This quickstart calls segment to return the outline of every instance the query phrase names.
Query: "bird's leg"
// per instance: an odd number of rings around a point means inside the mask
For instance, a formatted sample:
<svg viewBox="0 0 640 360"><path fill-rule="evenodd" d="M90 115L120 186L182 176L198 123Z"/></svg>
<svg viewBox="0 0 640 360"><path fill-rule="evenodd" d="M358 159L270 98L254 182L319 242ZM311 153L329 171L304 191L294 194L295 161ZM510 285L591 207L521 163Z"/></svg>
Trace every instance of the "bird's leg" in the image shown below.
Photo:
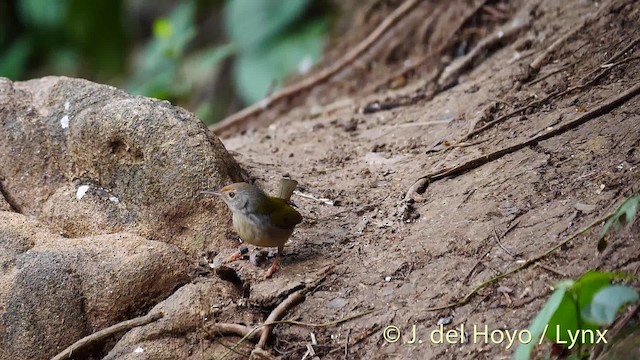
<svg viewBox="0 0 640 360"><path fill-rule="evenodd" d="M235 261L241 258L246 254L248 253L248 249L246 246L242 246L239 251L233 254L223 261L224 264Z"/></svg>
<svg viewBox="0 0 640 360"><path fill-rule="evenodd" d="M278 246L276 258L274 260L272 264L267 271L265 275L265 278L269 278L277 271L280 258L283 251L283 246Z"/></svg>

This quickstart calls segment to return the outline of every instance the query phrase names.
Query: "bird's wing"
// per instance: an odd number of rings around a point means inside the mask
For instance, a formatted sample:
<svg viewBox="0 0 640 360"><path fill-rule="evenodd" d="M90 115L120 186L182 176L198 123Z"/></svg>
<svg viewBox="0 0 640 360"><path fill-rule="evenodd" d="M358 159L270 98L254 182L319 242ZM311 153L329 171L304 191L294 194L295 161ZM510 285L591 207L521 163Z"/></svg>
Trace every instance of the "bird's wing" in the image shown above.
<svg viewBox="0 0 640 360"><path fill-rule="evenodd" d="M301 214L292 207L287 204L285 200L278 198L274 198L270 198L273 205L270 214L272 224L277 227L283 229L292 229L298 224L302 222L302 218Z"/></svg>

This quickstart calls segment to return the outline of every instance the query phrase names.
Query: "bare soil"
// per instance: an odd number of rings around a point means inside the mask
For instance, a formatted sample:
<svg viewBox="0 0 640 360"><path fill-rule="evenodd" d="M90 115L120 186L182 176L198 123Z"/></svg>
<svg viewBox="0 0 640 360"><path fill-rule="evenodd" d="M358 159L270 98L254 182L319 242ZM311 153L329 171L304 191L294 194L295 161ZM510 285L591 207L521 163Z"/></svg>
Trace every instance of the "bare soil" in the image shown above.
<svg viewBox="0 0 640 360"><path fill-rule="evenodd" d="M261 115L246 132L224 135L223 143L260 186L272 191L281 175L289 175L301 183L293 200L305 217L286 248L281 270L268 282L257 278L263 271L243 262L232 265L251 289L249 298L258 301L260 290L285 295L295 289L291 284L330 265L331 269L322 285L289 314L289 318L308 323L323 324L374 309L373 313L339 324L314 327L282 325L276 326L273 354L296 359L304 357L313 332L318 343L312 348L322 359L406 359L509 358L515 347L471 337L463 344L435 344L429 335L442 323L445 331L464 325L469 336L474 326L484 329L522 330L528 326L558 280L577 277L589 269L625 271L636 275L640 274L640 249L638 225L615 235L602 255L595 250L600 224L530 266L479 289L466 303L437 310L431 309L460 301L480 284L544 252L611 211L628 196L640 189L640 97L635 95L572 128L454 174L414 186L421 177L477 159L558 128L586 114L640 83L640 4L634 1L474 1L422 2L402 20L367 55L319 87ZM437 85L449 68L493 34L519 25L520 29L484 50L448 83ZM371 1L355 17L354 28L367 32L398 5L400 1ZM356 44L358 36L348 36L334 45L322 67ZM538 73L529 67L552 43L577 29L542 61ZM385 340L384 331L392 324L402 333L397 342ZM503 116L503 120L472 136L465 135ZM421 66L402 74L403 67L425 58ZM538 346L539 356L550 353L550 345ZM421 343L410 344L414 329Z"/></svg>

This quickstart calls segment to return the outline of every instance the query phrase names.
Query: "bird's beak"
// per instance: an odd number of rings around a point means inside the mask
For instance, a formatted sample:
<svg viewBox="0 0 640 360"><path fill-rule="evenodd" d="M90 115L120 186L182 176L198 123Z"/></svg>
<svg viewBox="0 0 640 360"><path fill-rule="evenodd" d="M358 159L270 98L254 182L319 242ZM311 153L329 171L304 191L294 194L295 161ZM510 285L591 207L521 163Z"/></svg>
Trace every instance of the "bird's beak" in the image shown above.
<svg viewBox="0 0 640 360"><path fill-rule="evenodd" d="M200 194L209 194L217 196L221 196L223 194L220 191L216 190L203 190L198 193Z"/></svg>

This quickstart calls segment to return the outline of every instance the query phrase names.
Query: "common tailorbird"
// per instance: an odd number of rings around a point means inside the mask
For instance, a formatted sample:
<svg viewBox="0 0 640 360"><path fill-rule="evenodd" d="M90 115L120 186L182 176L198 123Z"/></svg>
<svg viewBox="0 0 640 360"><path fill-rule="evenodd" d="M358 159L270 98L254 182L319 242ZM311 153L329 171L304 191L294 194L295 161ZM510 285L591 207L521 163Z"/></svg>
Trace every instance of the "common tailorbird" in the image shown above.
<svg viewBox="0 0 640 360"><path fill-rule="evenodd" d="M277 256L267 271L266 278L271 277L276 270L286 241L290 238L296 225L302 222L302 215L290 205L289 200L298 183L294 180L286 179L281 179L278 197L267 196L264 192L254 185L242 182L228 185L217 191L213 190L205 190L200 193L217 195L227 204L233 215L233 227L243 241L261 247L277 247ZM225 262L237 260L242 256L239 252L228 258Z"/></svg>

